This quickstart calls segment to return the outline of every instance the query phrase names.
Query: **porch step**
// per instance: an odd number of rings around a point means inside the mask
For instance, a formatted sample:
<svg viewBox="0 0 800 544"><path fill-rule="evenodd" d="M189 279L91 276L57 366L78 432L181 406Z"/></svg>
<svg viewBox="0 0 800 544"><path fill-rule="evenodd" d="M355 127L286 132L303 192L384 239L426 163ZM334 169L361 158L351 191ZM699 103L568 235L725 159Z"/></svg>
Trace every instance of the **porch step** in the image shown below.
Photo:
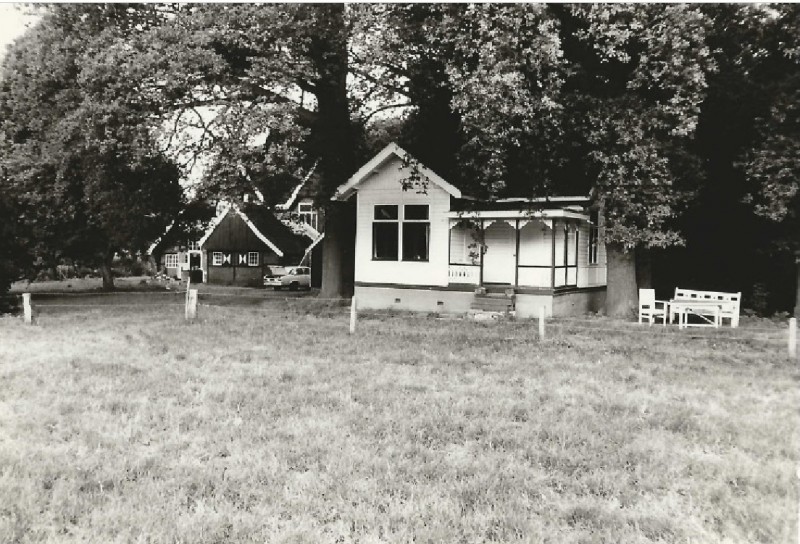
<svg viewBox="0 0 800 544"><path fill-rule="evenodd" d="M502 313L514 311L515 307L515 302L514 297L508 297L503 294L493 294L476 294L474 297L470 307L473 310L488 312L500 312Z"/></svg>

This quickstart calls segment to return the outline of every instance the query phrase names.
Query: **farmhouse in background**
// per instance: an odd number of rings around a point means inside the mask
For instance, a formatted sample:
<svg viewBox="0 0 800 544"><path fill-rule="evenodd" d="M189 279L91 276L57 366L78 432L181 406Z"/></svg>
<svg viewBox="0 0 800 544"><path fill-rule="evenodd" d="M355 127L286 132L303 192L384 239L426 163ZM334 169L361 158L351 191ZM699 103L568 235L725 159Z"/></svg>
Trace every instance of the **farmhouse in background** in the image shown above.
<svg viewBox="0 0 800 544"><path fill-rule="evenodd" d="M159 240L152 244L148 252L155 267L169 277L184 280L190 279L195 283L205 282L231 285L260 286L270 264L286 266L306 265L312 267L312 286L319 287L321 283L322 255L322 240L325 236L303 221L303 217L288 211L281 211L277 215L267 207L258 204L246 205L246 212L241 208L229 203L222 203L216 216L199 241L174 241L177 236L172 226Z"/></svg>
<svg viewBox="0 0 800 544"><path fill-rule="evenodd" d="M486 310L514 310L519 317L537 316L543 306L547 315L569 315L601 310L605 304L606 281L605 249L599 235L603 220L590 207L589 197L561 197L546 199L505 199L483 205L470 198L421 164L415 171L409 166L411 159L397 144L389 144L339 188L335 198L342 200L356 198L355 293L358 307L370 309L394 308L407 310L455 313Z"/></svg>
<svg viewBox="0 0 800 544"><path fill-rule="evenodd" d="M217 218L199 242L199 246L205 256L205 282L219 284L249 286L261 286L263 277L268 270L268 265L278 265L288 266L300 264L311 241L306 237L297 233L276 218L271 210L262 206L250 206L247 213L232 203Z"/></svg>
<svg viewBox="0 0 800 544"><path fill-rule="evenodd" d="M216 203L216 215L204 231L197 220L189 231L204 232L192 241L187 241L186 231L176 225L186 223L186 217L173 223L159 240L152 244L148 252L157 270L172 278L229 285L261 286L263 277L269 270L269 265L294 266L302 265L312 267L311 285L321 287L322 257L324 215L313 206L313 199L316 189L313 167L304 178L290 188L274 207L268 205L262 193L254 188L250 193L242 195L242 207L226 201ZM206 222L214 213L213 209L206 210L200 203Z"/></svg>

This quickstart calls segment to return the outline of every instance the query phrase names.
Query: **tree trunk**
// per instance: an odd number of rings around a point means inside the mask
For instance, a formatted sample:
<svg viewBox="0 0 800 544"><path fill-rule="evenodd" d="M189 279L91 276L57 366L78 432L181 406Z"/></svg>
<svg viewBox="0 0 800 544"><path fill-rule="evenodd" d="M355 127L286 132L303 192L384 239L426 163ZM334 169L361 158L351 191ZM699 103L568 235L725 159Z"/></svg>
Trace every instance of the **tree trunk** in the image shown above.
<svg viewBox="0 0 800 544"><path fill-rule="evenodd" d="M608 244L606 248L607 252L607 279L606 314L613 317L629 318L635 313L638 306L638 297L636 279L635 250L626 250L621 244Z"/></svg>
<svg viewBox="0 0 800 544"><path fill-rule="evenodd" d="M354 257L355 235L355 214L351 203L337 202L329 206L326 212L326 221L323 254L323 263L322 286L320 293L320 298L330 298L351 297L354 291Z"/></svg>
<svg viewBox="0 0 800 544"><path fill-rule="evenodd" d="M354 216L351 203L330 203L330 196L356 171L355 138L351 120L347 88L348 60L348 33L343 4L325 4L314 7L316 22L320 32L312 39L309 55L319 75L314 83L318 115L312 127L311 146L319 156L320 190L318 201L326 202L324 257L321 297L329 298L346 297L353 293L354 244Z"/></svg>
<svg viewBox="0 0 800 544"><path fill-rule="evenodd" d="M115 290L112 266L114 251L106 253L101 266L101 270L103 283L102 283L104 291L111 291Z"/></svg>
<svg viewBox="0 0 800 544"><path fill-rule="evenodd" d="M652 267L653 259L652 250L640 248L635 251L636 275L636 281L638 288L645 289L653 289L653 271Z"/></svg>
<svg viewBox="0 0 800 544"><path fill-rule="evenodd" d="M795 254L795 262L797 269L797 279L795 288L796 296L796 301L794 309L794 316L800 320L800 249Z"/></svg>

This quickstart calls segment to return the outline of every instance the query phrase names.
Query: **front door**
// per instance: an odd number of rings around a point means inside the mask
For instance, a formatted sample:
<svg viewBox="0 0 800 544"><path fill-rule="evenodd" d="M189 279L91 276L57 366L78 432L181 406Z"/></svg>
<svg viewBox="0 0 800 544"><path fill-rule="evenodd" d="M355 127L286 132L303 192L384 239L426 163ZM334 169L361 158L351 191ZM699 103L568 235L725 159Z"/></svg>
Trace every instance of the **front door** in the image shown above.
<svg viewBox="0 0 800 544"><path fill-rule="evenodd" d="M505 221L494 221L485 231L485 252L483 258L483 282L488 283L513 285L515 281L516 253L516 230Z"/></svg>
<svg viewBox="0 0 800 544"><path fill-rule="evenodd" d="M202 283L203 279L203 273L201 267L201 256L200 252L193 251L189 253L189 272L192 283Z"/></svg>

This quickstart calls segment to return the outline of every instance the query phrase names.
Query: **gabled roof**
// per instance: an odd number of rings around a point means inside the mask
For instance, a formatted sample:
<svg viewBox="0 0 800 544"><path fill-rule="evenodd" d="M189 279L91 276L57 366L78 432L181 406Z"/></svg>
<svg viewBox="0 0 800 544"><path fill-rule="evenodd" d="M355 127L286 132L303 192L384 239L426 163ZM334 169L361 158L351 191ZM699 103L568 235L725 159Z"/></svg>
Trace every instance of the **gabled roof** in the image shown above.
<svg viewBox="0 0 800 544"><path fill-rule="evenodd" d="M156 239L149 247L147 251L147 255L153 255L154 252L164 239L171 231L177 222L174 219L168 226L165 230L163 234Z"/></svg>
<svg viewBox="0 0 800 544"><path fill-rule="evenodd" d="M293 254L302 253L307 245L302 236L296 235L285 225L275 217L270 209L253 207L253 213L249 215L234 204L229 204L226 210L217 216L199 242L199 246L202 248L210 236L225 217L232 213L237 214L245 223L255 236L282 258L285 254Z"/></svg>
<svg viewBox="0 0 800 544"><path fill-rule="evenodd" d="M304 179L294 188L292 192L284 203L276 205L275 208L282 211L289 210L294 204L297 198L301 191L306 185L309 180L314 173L316 169L318 162L317 160ZM262 201L263 203L263 196Z"/></svg>
<svg viewBox="0 0 800 544"><path fill-rule="evenodd" d="M368 179L383 167L387 162L395 157L405 160L409 160L413 158L404 150L395 143L391 143L382 150L363 166L345 183L338 188L331 200L346 200L352 196L359 185ZM422 174L431 182L436 185L455 198L462 198L461 191L447 182L434 172L423 165L419 163L419 168Z"/></svg>

